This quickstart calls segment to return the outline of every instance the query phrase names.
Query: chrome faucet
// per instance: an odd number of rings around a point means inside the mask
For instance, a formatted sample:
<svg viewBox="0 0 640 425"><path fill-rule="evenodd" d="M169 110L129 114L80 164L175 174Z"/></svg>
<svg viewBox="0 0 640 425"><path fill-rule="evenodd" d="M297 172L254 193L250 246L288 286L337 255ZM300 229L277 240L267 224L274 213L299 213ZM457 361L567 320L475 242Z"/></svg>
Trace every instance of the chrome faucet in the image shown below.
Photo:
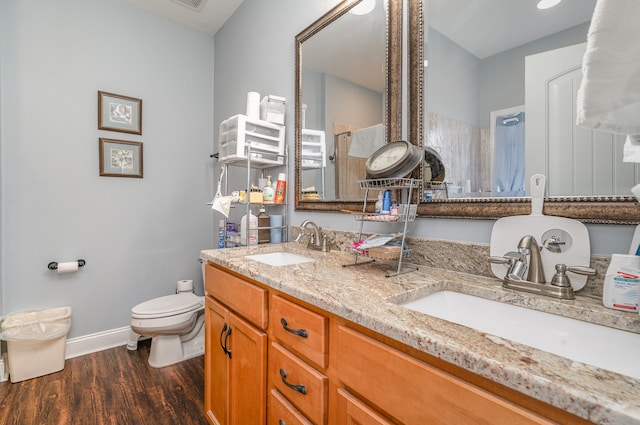
<svg viewBox="0 0 640 425"><path fill-rule="evenodd" d="M307 246L310 249L326 252L327 248L326 242L323 237L321 230L313 221L307 219L302 222L300 226L300 234L296 237L295 242L299 242L305 236L309 236L309 240ZM312 228L312 233L307 233L306 230L310 225Z"/></svg>
<svg viewBox="0 0 640 425"><path fill-rule="evenodd" d="M518 244L518 252L527 258L528 255L528 262L526 262L528 272L526 281L538 283L545 283L545 279L542 261L540 253L540 249L534 237L530 235L527 235L522 238Z"/></svg>
<svg viewBox="0 0 640 425"><path fill-rule="evenodd" d="M594 276L598 272L593 268L581 266L568 266L561 264L555 265L556 273L550 283L546 284L541 254L541 249L533 236L527 235L520 239L517 248L518 252L510 252L501 257L488 257L491 263L508 264L508 270L503 280L503 287L511 289L540 294L563 299L575 299L575 295L566 272Z"/></svg>

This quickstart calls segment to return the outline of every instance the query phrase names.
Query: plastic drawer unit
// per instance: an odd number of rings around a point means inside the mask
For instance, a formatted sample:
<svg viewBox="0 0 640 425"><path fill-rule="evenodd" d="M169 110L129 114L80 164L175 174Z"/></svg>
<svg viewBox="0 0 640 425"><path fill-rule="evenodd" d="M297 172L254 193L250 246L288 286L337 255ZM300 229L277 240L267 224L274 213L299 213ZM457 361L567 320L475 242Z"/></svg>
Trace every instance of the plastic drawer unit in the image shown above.
<svg viewBox="0 0 640 425"><path fill-rule="evenodd" d="M219 129L219 147L220 155L219 160L224 163L232 163L237 161L250 159L255 164L277 165L284 163L285 141L285 130L283 126L260 120L250 119L244 115L235 115L222 122Z"/></svg>

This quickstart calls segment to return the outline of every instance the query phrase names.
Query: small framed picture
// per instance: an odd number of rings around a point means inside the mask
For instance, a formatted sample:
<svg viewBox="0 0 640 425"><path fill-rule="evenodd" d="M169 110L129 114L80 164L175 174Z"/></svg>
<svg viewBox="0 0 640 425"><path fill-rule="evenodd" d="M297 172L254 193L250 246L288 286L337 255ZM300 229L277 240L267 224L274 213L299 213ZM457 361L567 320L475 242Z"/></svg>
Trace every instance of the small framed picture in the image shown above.
<svg viewBox="0 0 640 425"><path fill-rule="evenodd" d="M143 178L143 144L140 142L136 142L99 138L99 152L100 176L121 177Z"/></svg>
<svg viewBox="0 0 640 425"><path fill-rule="evenodd" d="M106 92L98 91L98 129L115 131L134 134L142 135L142 100Z"/></svg>

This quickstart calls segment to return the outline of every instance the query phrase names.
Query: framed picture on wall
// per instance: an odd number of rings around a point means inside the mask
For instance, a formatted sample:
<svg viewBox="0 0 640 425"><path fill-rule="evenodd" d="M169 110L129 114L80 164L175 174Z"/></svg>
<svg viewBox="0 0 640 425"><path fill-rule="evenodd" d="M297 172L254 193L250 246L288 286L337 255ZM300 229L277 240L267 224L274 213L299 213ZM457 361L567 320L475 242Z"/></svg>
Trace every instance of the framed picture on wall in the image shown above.
<svg viewBox="0 0 640 425"><path fill-rule="evenodd" d="M134 98L101 91L98 91L98 129L115 131L134 134L142 135L142 100Z"/></svg>
<svg viewBox="0 0 640 425"><path fill-rule="evenodd" d="M121 177L143 178L143 144L140 142L136 142L99 138L99 152L100 176Z"/></svg>

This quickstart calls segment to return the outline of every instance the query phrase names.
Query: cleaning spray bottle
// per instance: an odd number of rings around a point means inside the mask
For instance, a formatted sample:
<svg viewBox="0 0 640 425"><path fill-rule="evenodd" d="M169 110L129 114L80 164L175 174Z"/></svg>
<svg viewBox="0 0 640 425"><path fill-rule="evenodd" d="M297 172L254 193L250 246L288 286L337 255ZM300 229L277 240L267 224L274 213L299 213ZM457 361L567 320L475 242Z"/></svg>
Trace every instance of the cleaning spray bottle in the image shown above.
<svg viewBox="0 0 640 425"><path fill-rule="evenodd" d="M283 204L286 192L286 173L279 173L274 196L274 203L279 204Z"/></svg>

